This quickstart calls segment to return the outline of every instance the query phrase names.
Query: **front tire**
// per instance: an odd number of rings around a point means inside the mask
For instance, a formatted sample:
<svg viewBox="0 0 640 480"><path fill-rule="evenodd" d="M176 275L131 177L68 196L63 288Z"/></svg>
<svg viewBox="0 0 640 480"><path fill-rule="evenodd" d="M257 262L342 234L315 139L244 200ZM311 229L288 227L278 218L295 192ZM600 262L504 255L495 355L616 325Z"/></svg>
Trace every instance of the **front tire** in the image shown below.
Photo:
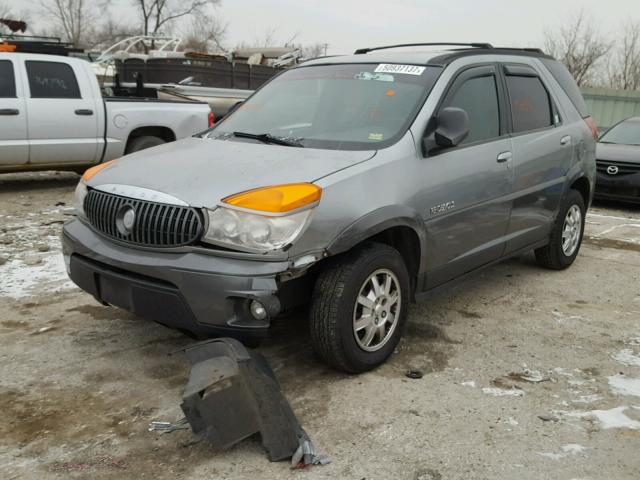
<svg viewBox="0 0 640 480"><path fill-rule="evenodd" d="M394 351L399 341L406 320L410 297L409 293L410 285L408 272L402 257L397 250L387 245L378 243L367 243L362 247L330 260L317 279L311 303L310 316L311 342L314 349L329 365L348 373L358 373L370 370L382 364Z"/></svg>
<svg viewBox="0 0 640 480"><path fill-rule="evenodd" d="M568 268L575 260L579 252L584 232L586 209L583 197L578 191L571 189L563 203L551 233L549 244L544 247L535 250L536 261L543 267L556 270L560 270Z"/></svg>

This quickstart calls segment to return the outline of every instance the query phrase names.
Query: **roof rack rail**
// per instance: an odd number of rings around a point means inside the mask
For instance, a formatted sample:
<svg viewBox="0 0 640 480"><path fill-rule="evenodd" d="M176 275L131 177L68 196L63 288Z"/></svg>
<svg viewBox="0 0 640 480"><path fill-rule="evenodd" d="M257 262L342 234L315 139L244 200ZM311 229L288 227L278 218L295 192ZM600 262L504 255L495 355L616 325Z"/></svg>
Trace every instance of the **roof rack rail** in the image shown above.
<svg viewBox="0 0 640 480"><path fill-rule="evenodd" d="M446 42L439 42L435 43L418 43L400 44L376 47L358 49L353 53L357 55L364 54L372 51L386 49L405 47L428 46L456 46L477 48L484 49L490 49L494 48L491 44L487 43L468 43Z"/></svg>

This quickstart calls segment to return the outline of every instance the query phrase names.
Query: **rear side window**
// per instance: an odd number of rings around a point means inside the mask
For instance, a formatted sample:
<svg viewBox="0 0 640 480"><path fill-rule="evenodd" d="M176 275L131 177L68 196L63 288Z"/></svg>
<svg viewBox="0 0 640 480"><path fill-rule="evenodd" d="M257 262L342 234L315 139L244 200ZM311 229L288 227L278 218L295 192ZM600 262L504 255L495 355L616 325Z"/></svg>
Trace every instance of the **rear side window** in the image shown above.
<svg viewBox="0 0 640 480"><path fill-rule="evenodd" d="M513 128L515 133L544 128L553 125L551 102L547 91L538 77L507 75L506 79L512 116Z"/></svg>
<svg viewBox="0 0 640 480"><path fill-rule="evenodd" d="M460 108L466 111L469 117L469 134L461 144L466 144L498 137L500 129L497 87L495 76L489 75L467 79L445 102L443 107L453 107Z"/></svg>
<svg viewBox="0 0 640 480"><path fill-rule="evenodd" d="M4 60L0 62L0 98L16 98L16 88L15 84L14 71L12 61Z"/></svg>
<svg viewBox="0 0 640 480"><path fill-rule="evenodd" d="M26 64L27 75L31 93L31 98L81 98L77 81L73 70L68 64L57 62L27 61Z"/></svg>
<svg viewBox="0 0 640 480"><path fill-rule="evenodd" d="M579 113L584 118L589 116L588 108L578 86L568 69L560 62L550 59L541 59L544 64L567 95Z"/></svg>

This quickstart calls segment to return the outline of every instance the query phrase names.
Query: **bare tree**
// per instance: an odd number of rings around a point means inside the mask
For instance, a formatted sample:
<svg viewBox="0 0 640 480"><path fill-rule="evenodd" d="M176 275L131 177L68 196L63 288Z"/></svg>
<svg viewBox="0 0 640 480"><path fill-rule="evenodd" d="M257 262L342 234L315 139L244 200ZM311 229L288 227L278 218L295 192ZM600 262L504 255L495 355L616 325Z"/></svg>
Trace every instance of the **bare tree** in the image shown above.
<svg viewBox="0 0 640 480"><path fill-rule="evenodd" d="M114 20L112 16L108 16L104 22L98 25L93 26L85 42L85 47L91 49L104 49L109 47L122 39L139 34L139 30L133 25Z"/></svg>
<svg viewBox="0 0 640 480"><path fill-rule="evenodd" d="M316 43L304 46L299 46L303 54L303 58L308 59L319 57L326 55L326 43Z"/></svg>
<svg viewBox="0 0 640 480"><path fill-rule="evenodd" d="M59 35L65 40L77 46L83 46L86 35L96 20L96 14L89 1L84 0L41 0L42 10L50 17L54 32Z"/></svg>
<svg viewBox="0 0 640 480"><path fill-rule="evenodd" d="M613 88L631 90L636 90L640 89L640 23L627 22L622 28L620 38L614 47L608 67L608 83Z"/></svg>
<svg viewBox="0 0 640 480"><path fill-rule="evenodd" d="M214 16L204 15L195 17L183 32L183 46L184 50L188 50L204 52L211 51L224 51L222 44L228 25Z"/></svg>
<svg viewBox="0 0 640 480"><path fill-rule="evenodd" d="M220 0L189 0L185 1L177 0L132 0L139 10L142 21L142 31L144 35L156 34L160 32L162 28L180 18L195 15L202 15L208 7L220 4Z"/></svg>
<svg viewBox="0 0 640 480"><path fill-rule="evenodd" d="M594 26L592 20L582 11L571 22L552 31L548 29L545 33L545 47L547 52L563 62L574 77L578 85L585 85L595 78L599 64L603 58L611 50L611 44L604 39Z"/></svg>

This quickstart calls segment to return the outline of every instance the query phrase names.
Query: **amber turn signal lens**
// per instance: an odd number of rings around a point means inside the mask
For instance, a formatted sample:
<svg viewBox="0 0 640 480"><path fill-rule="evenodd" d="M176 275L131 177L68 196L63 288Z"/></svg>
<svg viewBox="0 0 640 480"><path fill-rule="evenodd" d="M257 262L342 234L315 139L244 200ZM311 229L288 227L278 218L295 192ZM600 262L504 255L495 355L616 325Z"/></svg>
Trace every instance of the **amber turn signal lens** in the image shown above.
<svg viewBox="0 0 640 480"><path fill-rule="evenodd" d="M222 201L228 204L252 210L277 213L289 212L308 205L318 202L321 198L322 188L310 183L297 183L266 187L251 190L227 197Z"/></svg>
<svg viewBox="0 0 640 480"><path fill-rule="evenodd" d="M86 182L87 182L92 179L95 175L105 168L111 164L114 160L112 160L107 162L99 164L86 170L82 177L82 179Z"/></svg>

